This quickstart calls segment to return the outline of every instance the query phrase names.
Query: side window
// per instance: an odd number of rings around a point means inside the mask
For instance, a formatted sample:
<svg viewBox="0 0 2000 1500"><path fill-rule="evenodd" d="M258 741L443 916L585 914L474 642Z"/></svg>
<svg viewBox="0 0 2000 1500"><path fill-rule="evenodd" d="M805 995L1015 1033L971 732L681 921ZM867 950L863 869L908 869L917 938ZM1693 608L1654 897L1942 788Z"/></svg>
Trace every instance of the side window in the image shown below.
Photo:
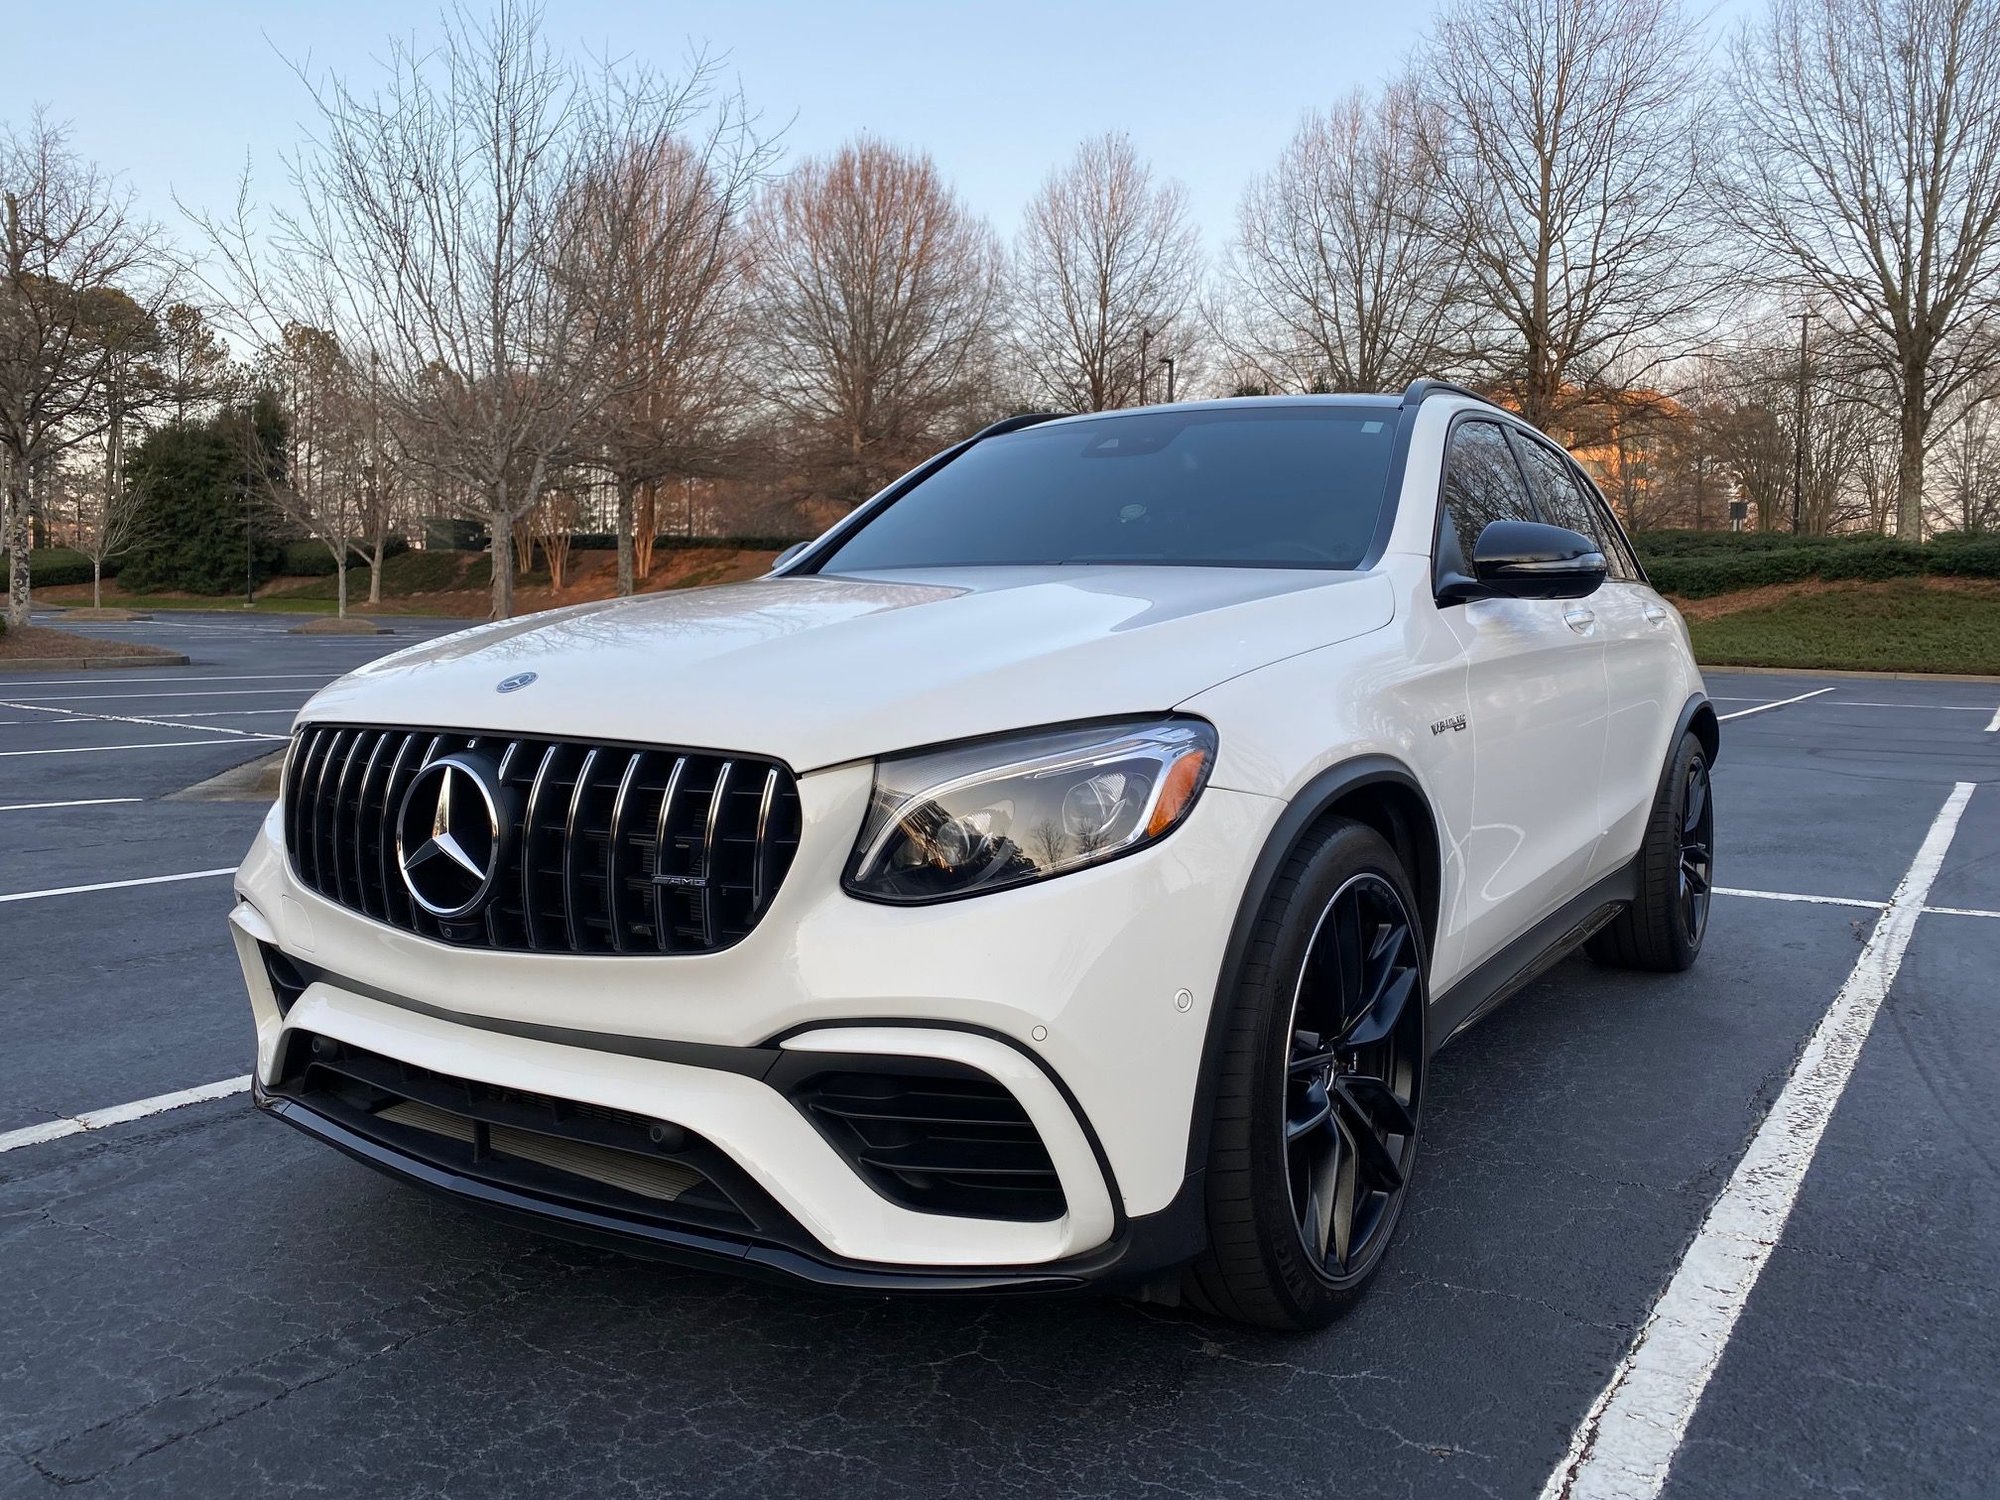
<svg viewBox="0 0 2000 1500"><path fill-rule="evenodd" d="M1592 538L1605 557L1610 576L1631 581L1638 576L1615 525L1611 523L1599 500L1565 458L1543 444L1517 433L1513 437L1537 499L1549 521Z"/></svg>
<svg viewBox="0 0 2000 1500"><path fill-rule="evenodd" d="M1444 524L1439 529L1440 565L1468 575L1477 537L1487 524L1498 519L1535 520L1535 515L1501 426L1486 421L1467 421L1453 428L1445 458L1443 489ZM1454 544L1458 555L1455 560L1448 555Z"/></svg>
<svg viewBox="0 0 2000 1500"><path fill-rule="evenodd" d="M1580 480L1587 499L1598 515L1601 528L1611 547L1606 556L1613 576L1627 581L1645 582L1645 574L1621 528L1612 517L1608 504L1597 490L1586 480Z"/></svg>

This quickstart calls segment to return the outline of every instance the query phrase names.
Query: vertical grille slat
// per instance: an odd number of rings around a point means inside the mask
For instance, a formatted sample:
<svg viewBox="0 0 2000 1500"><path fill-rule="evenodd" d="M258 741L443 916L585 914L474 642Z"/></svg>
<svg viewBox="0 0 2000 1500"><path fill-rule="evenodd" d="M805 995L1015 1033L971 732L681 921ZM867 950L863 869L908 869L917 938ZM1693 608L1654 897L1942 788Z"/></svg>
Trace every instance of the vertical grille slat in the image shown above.
<svg viewBox="0 0 2000 1500"><path fill-rule="evenodd" d="M797 786L784 766L754 757L399 727L310 725L301 729L288 759L281 816L293 873L308 890L366 917L451 946L504 951L605 954L691 954L718 950L745 938L771 904L794 858L800 830ZM400 870L397 823L402 803L422 769L444 755L467 755L493 785L503 820L492 896L464 917L439 920L413 901Z"/></svg>

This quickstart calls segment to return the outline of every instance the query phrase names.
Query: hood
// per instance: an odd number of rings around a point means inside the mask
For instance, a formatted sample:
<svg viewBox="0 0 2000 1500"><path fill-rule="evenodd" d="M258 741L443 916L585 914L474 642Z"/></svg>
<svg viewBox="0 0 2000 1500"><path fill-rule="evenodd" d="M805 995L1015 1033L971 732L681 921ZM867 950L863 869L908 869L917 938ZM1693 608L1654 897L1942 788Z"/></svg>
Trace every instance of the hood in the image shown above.
<svg viewBox="0 0 2000 1500"><path fill-rule="evenodd" d="M1046 568L929 570L872 576L778 578L597 603L480 627L392 654L330 685L308 704L301 718L620 740L774 756L803 771L926 744L1086 718L1165 710L1222 681L1279 659L1383 627L1393 616L1391 585L1379 575L1257 568ZM530 671L535 681L502 695L500 681Z"/></svg>

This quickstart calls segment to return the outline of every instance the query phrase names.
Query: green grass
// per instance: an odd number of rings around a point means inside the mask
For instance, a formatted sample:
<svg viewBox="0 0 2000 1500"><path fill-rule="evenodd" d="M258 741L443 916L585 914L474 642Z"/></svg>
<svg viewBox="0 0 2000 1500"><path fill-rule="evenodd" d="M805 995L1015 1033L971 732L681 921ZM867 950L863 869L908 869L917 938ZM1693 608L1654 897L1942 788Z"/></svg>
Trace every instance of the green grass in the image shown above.
<svg viewBox="0 0 2000 1500"><path fill-rule="evenodd" d="M1929 588L1914 579L1884 586L1835 588L1690 624L1696 658L1707 666L1751 665L1788 668L2000 674L2000 592Z"/></svg>

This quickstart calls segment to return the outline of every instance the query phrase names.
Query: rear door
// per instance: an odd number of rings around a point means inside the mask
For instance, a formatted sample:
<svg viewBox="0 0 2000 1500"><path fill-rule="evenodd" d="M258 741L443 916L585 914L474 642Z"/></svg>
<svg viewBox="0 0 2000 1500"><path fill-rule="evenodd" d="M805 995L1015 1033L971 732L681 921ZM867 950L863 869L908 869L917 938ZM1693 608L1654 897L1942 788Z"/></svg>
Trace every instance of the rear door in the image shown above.
<svg viewBox="0 0 2000 1500"><path fill-rule="evenodd" d="M1666 751L1665 740L1685 700L1684 662L1677 629L1665 604L1649 586L1601 497L1565 453L1518 429L1510 429L1537 499L1552 522L1591 536L1605 556L1608 570L1604 585L1579 603L1594 614L1594 633L1604 649L1607 685L1606 751L1599 796L1604 838L1593 861L1592 875L1603 873L1626 861L1638 846L1656 791Z"/></svg>
<svg viewBox="0 0 2000 1500"><path fill-rule="evenodd" d="M1477 599L1440 611L1460 641L1468 666L1468 710L1464 731L1473 737L1474 784L1470 824L1463 846L1465 966L1476 966L1584 886L1601 829L1597 793L1605 751L1606 680L1604 655L1587 601ZM1439 564L1466 574L1479 531L1494 519L1540 520L1501 423L1475 418L1458 420L1448 437L1437 544ZM1447 724L1438 733L1462 732Z"/></svg>

